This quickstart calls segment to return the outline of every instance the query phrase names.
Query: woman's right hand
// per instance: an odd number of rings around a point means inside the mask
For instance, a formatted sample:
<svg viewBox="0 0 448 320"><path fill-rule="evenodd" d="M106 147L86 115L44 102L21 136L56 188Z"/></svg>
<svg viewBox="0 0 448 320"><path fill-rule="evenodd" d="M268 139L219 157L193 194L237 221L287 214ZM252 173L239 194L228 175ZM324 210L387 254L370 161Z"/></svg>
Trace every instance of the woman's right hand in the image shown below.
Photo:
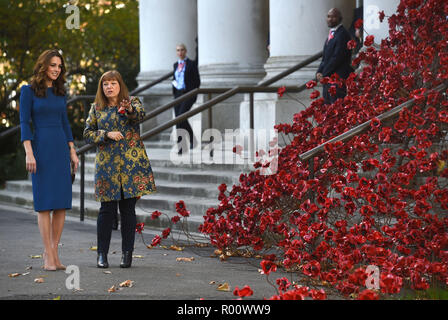
<svg viewBox="0 0 448 320"><path fill-rule="evenodd" d="M35 158L33 154L26 154L26 170L31 173L35 174L36 172L36 162Z"/></svg>
<svg viewBox="0 0 448 320"><path fill-rule="evenodd" d="M115 141L118 141L124 138L122 134L120 133L122 132L116 131L110 131L112 132L108 132L107 135L108 138Z"/></svg>

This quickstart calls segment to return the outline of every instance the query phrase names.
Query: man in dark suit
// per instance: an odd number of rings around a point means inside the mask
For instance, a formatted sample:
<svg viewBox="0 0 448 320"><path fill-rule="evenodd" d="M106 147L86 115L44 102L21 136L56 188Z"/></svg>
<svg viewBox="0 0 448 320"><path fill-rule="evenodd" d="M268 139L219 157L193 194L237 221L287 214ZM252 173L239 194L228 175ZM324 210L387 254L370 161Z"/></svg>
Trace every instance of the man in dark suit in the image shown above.
<svg viewBox="0 0 448 320"><path fill-rule="evenodd" d="M198 70L197 63L187 57L187 50L185 44L180 44L176 46L176 52L179 59L173 66L174 70L173 76L172 87L174 98L177 98L200 86L200 78ZM176 117L190 110L192 106L196 101L197 95L175 106L175 115ZM187 131L189 135L190 149L194 148L194 138L193 131L187 119L186 120L176 125L176 129L183 129ZM181 141L182 137L178 135L178 143ZM186 151L181 148L179 154Z"/></svg>
<svg viewBox="0 0 448 320"><path fill-rule="evenodd" d="M350 35L342 24L342 15L339 9L331 8L327 15L327 24L330 29L328 38L326 40L324 45L322 61L315 76L319 82L324 77L329 77L336 73L341 78L346 79L353 70L351 66L351 52L347 47L347 43L351 39ZM346 90L345 86L336 88L336 95L331 95L329 91L332 84L327 83L323 85L323 96L326 104L332 104L339 98L343 98L346 94Z"/></svg>

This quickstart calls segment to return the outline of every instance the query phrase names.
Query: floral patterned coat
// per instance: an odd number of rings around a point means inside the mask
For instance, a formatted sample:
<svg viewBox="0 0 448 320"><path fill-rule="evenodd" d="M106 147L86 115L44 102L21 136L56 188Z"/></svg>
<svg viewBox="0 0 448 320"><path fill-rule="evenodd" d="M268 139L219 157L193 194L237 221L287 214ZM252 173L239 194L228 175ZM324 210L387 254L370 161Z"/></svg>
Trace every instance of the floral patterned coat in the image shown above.
<svg viewBox="0 0 448 320"><path fill-rule="evenodd" d="M97 152L95 162L95 192L96 200L101 202L121 200L121 190L125 199L139 197L156 191L152 170L144 145L139 134L139 127L138 123L145 115L144 109L139 99L132 96L130 100L134 112L122 114L118 113L118 107L106 107L100 111L95 104L92 104L86 123L86 127L84 131L85 142L97 144ZM111 131L120 131L125 139L118 141L109 139L106 135Z"/></svg>

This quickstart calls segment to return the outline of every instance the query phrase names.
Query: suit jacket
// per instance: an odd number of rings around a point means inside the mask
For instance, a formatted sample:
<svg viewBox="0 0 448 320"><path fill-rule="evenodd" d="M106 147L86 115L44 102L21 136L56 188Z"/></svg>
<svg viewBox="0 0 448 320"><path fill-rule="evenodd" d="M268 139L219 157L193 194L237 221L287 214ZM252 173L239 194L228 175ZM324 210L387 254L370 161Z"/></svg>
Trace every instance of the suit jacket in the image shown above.
<svg viewBox="0 0 448 320"><path fill-rule="evenodd" d="M350 35L344 26L340 26L334 33L334 37L330 40L326 40L324 45L322 62L319 67L317 72L322 74L324 77L328 77L335 73L337 73L341 78L346 79L350 73L354 71L351 65L351 51L347 47L347 42L351 39Z"/></svg>
<svg viewBox="0 0 448 320"><path fill-rule="evenodd" d="M201 82L200 81L200 77L197 65L195 61L189 59L189 58L185 58L185 63L186 61L184 79L186 92L188 92L199 87ZM174 73L176 70L178 66L178 62L176 62L173 66L173 81L175 78ZM174 95L177 90L174 86L172 86L173 94Z"/></svg>

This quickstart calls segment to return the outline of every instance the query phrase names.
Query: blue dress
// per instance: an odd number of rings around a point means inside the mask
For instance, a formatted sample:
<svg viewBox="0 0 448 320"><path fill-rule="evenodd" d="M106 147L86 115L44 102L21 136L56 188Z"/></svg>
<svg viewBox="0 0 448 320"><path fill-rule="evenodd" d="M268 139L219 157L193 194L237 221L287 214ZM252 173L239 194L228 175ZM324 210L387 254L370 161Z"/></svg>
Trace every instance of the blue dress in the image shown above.
<svg viewBox="0 0 448 320"><path fill-rule="evenodd" d="M66 106L66 96L59 96L54 94L52 88L47 88L46 97L36 97L33 90L28 84L21 87L20 104L21 141L31 140L32 147L34 156L36 160L36 174L31 174L33 191L34 209L39 212L43 211L61 209L71 209L72 205L72 187L70 169L70 153L68 142L73 140L72 134L68 120ZM31 119L34 132L32 132L30 124Z"/></svg>

